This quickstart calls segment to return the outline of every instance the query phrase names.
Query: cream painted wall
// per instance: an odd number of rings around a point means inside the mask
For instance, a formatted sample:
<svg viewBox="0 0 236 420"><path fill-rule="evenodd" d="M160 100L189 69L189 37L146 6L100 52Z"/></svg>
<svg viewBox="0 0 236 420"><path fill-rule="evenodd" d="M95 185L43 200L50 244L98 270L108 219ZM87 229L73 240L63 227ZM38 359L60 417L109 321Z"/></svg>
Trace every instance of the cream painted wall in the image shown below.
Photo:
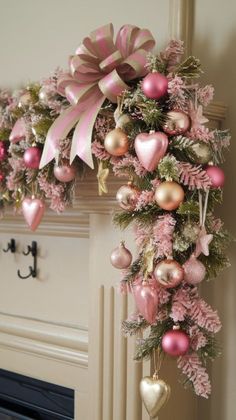
<svg viewBox="0 0 236 420"><path fill-rule="evenodd" d="M168 32L168 16L169 6L167 0L150 0L146 2L139 2L135 0L121 1L107 0L28 0L0 0L0 14L1 18L0 33L0 49L1 55L0 86L17 86L21 83L26 83L46 76L58 66L67 66L67 56L73 53L83 38L100 25L113 22L116 30L125 23L129 23L147 27L151 30L158 41L159 47L166 40Z"/></svg>
<svg viewBox="0 0 236 420"><path fill-rule="evenodd" d="M193 53L201 59L205 72L203 79L208 83L212 83L215 87L215 98L225 103L228 107L227 117L224 126L230 128L232 136L231 148L224 166L226 175L226 182L224 196L224 206L218 210L225 221L226 226L231 230L236 238L235 208L236 202L235 186L236 172L236 145L235 141L236 135L236 104L235 95L236 75L235 71L236 61L236 4L234 0L195 0L195 12L193 46ZM235 321L236 317L236 307L235 303L236 293L236 247L233 243L229 251L232 265L230 269L225 271L216 282L209 284L204 291L212 299L212 303L219 311L223 324L223 328L220 337L222 344L223 355L213 366L212 370L213 390L211 399L207 401L201 401L199 418L210 420L234 420L236 416L235 396L236 392L236 364L235 359L236 337Z"/></svg>

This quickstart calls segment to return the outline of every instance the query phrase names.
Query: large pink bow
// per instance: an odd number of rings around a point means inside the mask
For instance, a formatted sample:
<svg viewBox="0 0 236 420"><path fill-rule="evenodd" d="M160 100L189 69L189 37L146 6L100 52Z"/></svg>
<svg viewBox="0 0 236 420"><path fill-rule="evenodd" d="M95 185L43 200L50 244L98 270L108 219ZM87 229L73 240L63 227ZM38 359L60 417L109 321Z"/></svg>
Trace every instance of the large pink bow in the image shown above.
<svg viewBox="0 0 236 420"><path fill-rule="evenodd" d="M40 169L51 161L57 154L59 141L67 136L71 129L76 125L72 140L70 159L71 163L77 155L93 169L93 161L91 152L92 130L98 113L105 99L109 99L113 103L117 103L117 98L128 86L126 82L145 75L147 71L145 66L146 62L147 52L153 48L155 41L149 30L143 29L130 25L124 25L118 32L115 43L113 42L114 26L110 24L99 28L90 34L77 49L76 54L69 59L69 65L70 73L64 74L58 81L58 90L61 95L66 97L71 105L54 121L48 132L40 164Z"/></svg>

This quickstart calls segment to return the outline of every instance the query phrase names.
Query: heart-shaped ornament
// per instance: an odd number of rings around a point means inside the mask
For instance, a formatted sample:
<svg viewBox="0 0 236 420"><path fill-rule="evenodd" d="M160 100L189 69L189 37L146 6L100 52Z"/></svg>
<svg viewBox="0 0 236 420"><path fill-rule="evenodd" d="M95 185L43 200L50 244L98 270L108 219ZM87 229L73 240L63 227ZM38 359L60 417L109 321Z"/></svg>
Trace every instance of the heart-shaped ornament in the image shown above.
<svg viewBox="0 0 236 420"><path fill-rule="evenodd" d="M158 297L156 289L153 288L150 284L146 283L142 283L133 287L134 292L134 296L137 307L137 308L142 316L151 324L155 323L156 321L157 310L158 304Z"/></svg>
<svg viewBox="0 0 236 420"><path fill-rule="evenodd" d="M25 198L22 202L22 212L25 219L28 225L32 231L35 231L40 223L45 211L45 203L40 199L38 199L33 197L31 198Z"/></svg>
<svg viewBox="0 0 236 420"><path fill-rule="evenodd" d="M136 136L135 141L135 150L139 160L142 165L146 170L150 172L156 169L159 162L164 156L166 152L168 145L168 137L162 132L152 132L148 133L141 133Z"/></svg>
<svg viewBox="0 0 236 420"><path fill-rule="evenodd" d="M155 419L159 411L164 404L168 401L171 391L170 386L160 379L156 379L152 377L144 377L140 383L140 392L142 400L147 411L149 415L152 419Z"/></svg>

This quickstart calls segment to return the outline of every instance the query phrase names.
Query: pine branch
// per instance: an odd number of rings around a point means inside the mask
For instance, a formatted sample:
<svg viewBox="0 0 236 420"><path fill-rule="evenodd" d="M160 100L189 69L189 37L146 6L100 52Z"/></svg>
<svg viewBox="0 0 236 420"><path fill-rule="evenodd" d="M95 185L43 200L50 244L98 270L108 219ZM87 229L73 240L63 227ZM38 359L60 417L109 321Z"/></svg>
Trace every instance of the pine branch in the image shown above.
<svg viewBox="0 0 236 420"><path fill-rule="evenodd" d="M171 180L179 182L179 173L178 162L174 156L172 155L167 155L159 162L158 167L158 171L159 177L166 180L167 181L171 181Z"/></svg>
<svg viewBox="0 0 236 420"><path fill-rule="evenodd" d="M153 204L149 204L149 205L142 209L138 211L131 212L125 211L116 213L113 218L113 220L114 224L118 226L123 230L128 227L131 223L137 220L145 224L143 225L152 223L152 222L162 210L157 205Z"/></svg>
<svg viewBox="0 0 236 420"><path fill-rule="evenodd" d="M136 321L126 320L122 322L121 330L125 336L132 336L137 334L147 328L149 325L145 319L141 317Z"/></svg>
<svg viewBox="0 0 236 420"><path fill-rule="evenodd" d="M211 186L211 182L206 172L202 169L201 165L193 165L187 162L179 162L178 167L179 172L180 176L180 182L187 186L191 190L198 189L202 189L206 190L207 189Z"/></svg>
<svg viewBox="0 0 236 420"><path fill-rule="evenodd" d="M194 56L190 56L184 60L177 68L175 71L176 74L181 77L187 79L198 78L203 73L201 69L201 65L200 60L194 57Z"/></svg>
<svg viewBox="0 0 236 420"><path fill-rule="evenodd" d="M186 215L199 216L199 202L193 199L188 199L190 200L185 201L181 204L180 205L177 210L177 214L184 216Z"/></svg>
<svg viewBox="0 0 236 420"><path fill-rule="evenodd" d="M142 260L140 257L133 262L126 273L126 275L122 278L122 282L127 282L131 283L135 278L140 271L142 264Z"/></svg>

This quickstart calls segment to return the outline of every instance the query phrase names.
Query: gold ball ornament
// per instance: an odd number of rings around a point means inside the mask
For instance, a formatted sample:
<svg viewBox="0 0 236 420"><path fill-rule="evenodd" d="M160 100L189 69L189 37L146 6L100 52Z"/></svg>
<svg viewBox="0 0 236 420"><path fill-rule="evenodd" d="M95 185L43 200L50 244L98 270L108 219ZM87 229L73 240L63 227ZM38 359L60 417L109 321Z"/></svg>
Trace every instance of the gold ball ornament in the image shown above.
<svg viewBox="0 0 236 420"><path fill-rule="evenodd" d="M167 402L170 396L171 390L170 386L160 378L159 380L155 374L153 377L145 377L141 380L140 385L140 392L142 400L147 411L151 419L156 419L159 411Z"/></svg>
<svg viewBox="0 0 236 420"><path fill-rule="evenodd" d="M204 165L205 164L207 164L212 158L212 152L210 146L206 143L202 141L201 141L194 143L191 147L189 154L188 152L189 157L192 161L192 162Z"/></svg>
<svg viewBox="0 0 236 420"><path fill-rule="evenodd" d="M129 141L127 136L125 132L120 128L115 128L115 129L109 132L106 136L104 142L104 146L107 152L113 156L117 156L118 157L123 155L128 151L129 147Z"/></svg>
<svg viewBox="0 0 236 420"><path fill-rule="evenodd" d="M184 198L184 191L182 187L177 183L173 181L166 181L158 185L155 192L155 198L156 202L162 209L170 211L174 210L179 207L179 205L183 202Z"/></svg>
<svg viewBox="0 0 236 420"><path fill-rule="evenodd" d="M117 192L116 197L117 200L121 208L128 211L131 211L135 209L140 193L138 189L133 186L132 183L129 183L126 185L121 186Z"/></svg>

